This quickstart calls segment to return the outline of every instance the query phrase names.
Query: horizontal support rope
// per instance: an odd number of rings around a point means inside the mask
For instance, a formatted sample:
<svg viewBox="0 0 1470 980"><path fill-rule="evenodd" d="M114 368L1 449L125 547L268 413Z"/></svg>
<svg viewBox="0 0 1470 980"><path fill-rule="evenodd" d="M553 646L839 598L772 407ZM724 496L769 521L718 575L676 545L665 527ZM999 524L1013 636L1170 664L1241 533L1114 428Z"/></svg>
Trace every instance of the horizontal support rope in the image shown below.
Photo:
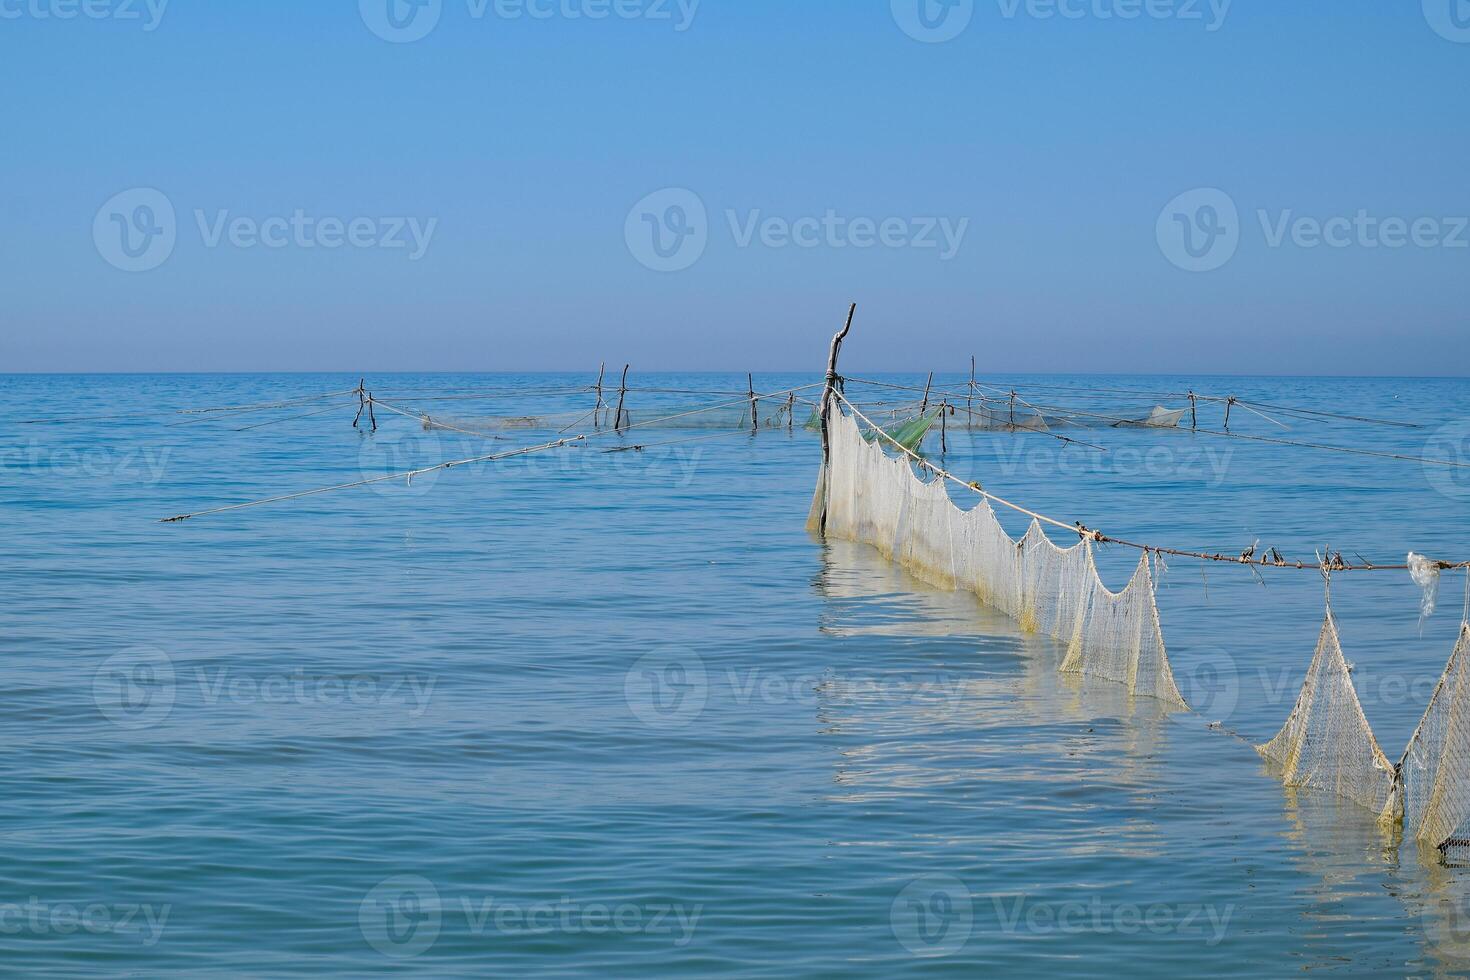
<svg viewBox="0 0 1470 980"><path fill-rule="evenodd" d="M1302 562L1269 561L1264 555L1260 560L1243 556L1230 556L1134 542L1106 535L1079 522L1068 523L1036 512L990 493L975 482L967 481L934 464L901 444L859 410L839 391L833 393L860 419L868 425L885 441L894 446L921 466L942 477L967 488L992 502L1051 526L1067 530L1083 538L1098 542L1115 544L1147 552L1252 567L1283 568L1323 572L1385 570L1408 570L1408 564L1377 564L1367 563L1355 565L1340 561L1331 561L1325 564L1309 564ZM1470 568L1470 561L1454 563L1436 562L1440 569Z"/></svg>

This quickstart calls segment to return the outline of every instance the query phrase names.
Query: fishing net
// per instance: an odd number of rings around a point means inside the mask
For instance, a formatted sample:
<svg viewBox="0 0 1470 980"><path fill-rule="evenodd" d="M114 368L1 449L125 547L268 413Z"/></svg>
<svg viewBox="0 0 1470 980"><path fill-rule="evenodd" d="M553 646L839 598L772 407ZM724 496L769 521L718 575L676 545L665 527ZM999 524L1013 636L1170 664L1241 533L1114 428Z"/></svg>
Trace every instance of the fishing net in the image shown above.
<svg viewBox="0 0 1470 980"><path fill-rule="evenodd" d="M1462 623L1457 643L1425 713L1408 746L1400 766L1405 826L1419 841L1442 850L1449 844L1466 847L1470 821L1470 700L1470 623Z"/></svg>
<svg viewBox="0 0 1470 980"><path fill-rule="evenodd" d="M1092 557L1090 549L1086 555L1091 575L1091 592L1079 608L1080 626L1072 641L1061 671L1084 673L1125 684L1134 691L1181 704L1185 703L1178 690L1167 658L1154 596L1154 584L1148 554L1142 556L1132 579L1122 591L1114 594L1105 587L1091 566Z"/></svg>
<svg viewBox="0 0 1470 980"><path fill-rule="evenodd" d="M749 401L705 407L675 404L652 407L625 405L622 411L620 428L629 427L678 430L711 430L788 429L798 425L796 400L785 395L776 397L757 396L753 407ZM425 429L468 430L476 432L524 429L560 431L575 428L614 428L616 407L605 403L599 407L528 415L443 415L426 412L422 417Z"/></svg>
<svg viewBox="0 0 1470 980"><path fill-rule="evenodd" d="M1065 549L1053 543L1035 520L1019 542L1007 535L986 498L966 512L952 503L943 479L922 480L906 456L889 457L878 443L866 441L855 419L832 407L829 423L829 459L820 476L812 510L812 526L819 526L825 506L826 532L833 537L868 543L918 575L943 586L967 590L1017 620L1026 631L1045 634L1068 645L1062 669L1124 683L1130 691L1184 706L1165 656L1147 555L1122 593L1109 592L1098 577L1090 539Z"/></svg>
<svg viewBox="0 0 1470 980"><path fill-rule="evenodd" d="M1342 653L1335 620L1329 608L1301 693L1284 727L1270 742L1257 748L1260 754L1280 767L1282 780L1289 786L1303 786L1332 792L1373 810L1388 820L1399 813L1394 771L1377 742L1363 712L1351 679L1351 670Z"/></svg>

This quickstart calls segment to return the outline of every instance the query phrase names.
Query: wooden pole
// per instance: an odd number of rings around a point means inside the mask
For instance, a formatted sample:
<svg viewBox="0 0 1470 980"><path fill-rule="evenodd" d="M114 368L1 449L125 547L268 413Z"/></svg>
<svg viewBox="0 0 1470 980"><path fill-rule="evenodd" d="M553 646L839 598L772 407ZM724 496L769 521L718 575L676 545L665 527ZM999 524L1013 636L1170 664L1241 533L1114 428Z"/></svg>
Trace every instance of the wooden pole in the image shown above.
<svg viewBox="0 0 1470 980"><path fill-rule="evenodd" d="M753 383L753 374L748 374L748 390L750 401L752 425L752 433L758 430L758 407L757 400Z"/></svg>
<svg viewBox="0 0 1470 980"><path fill-rule="evenodd" d="M625 365L622 374L622 379L620 383L619 397L615 417L615 431L622 430L623 408L626 390L626 381L630 365Z"/></svg>
<svg viewBox="0 0 1470 980"><path fill-rule="evenodd" d="M974 416L973 413L973 397L976 379L975 376L975 358L972 354L971 363L970 382L967 397L967 424L972 424Z"/></svg>
<svg viewBox="0 0 1470 980"><path fill-rule="evenodd" d="M1229 429L1231 410L1236 400L1235 396L1230 396L1227 401L1227 405L1224 422L1224 428L1228 433Z"/></svg>
<svg viewBox="0 0 1470 980"><path fill-rule="evenodd" d="M933 372L931 371L928 376L921 406L920 415L922 415L926 412L933 380Z"/></svg>
<svg viewBox="0 0 1470 980"><path fill-rule="evenodd" d="M941 455L947 454L947 404L942 402L939 407L941 423Z"/></svg>
<svg viewBox="0 0 1470 980"><path fill-rule="evenodd" d="M824 465L830 467L830 421L831 395L838 380L837 365L841 347L851 328L855 314L857 304L853 303L850 308L845 325L841 331L834 335L831 346L824 387L821 400L820 417ZM819 528L824 534L828 509L824 498Z"/></svg>
<svg viewBox="0 0 1470 980"><path fill-rule="evenodd" d="M365 394L365 377L360 379L360 383L356 393L359 395L359 409L354 419L353 425L354 429L359 428L359 423L366 405Z"/></svg>
<svg viewBox="0 0 1470 980"><path fill-rule="evenodd" d="M1016 393L1013 389L1010 393L1009 406L1010 426L1013 430L1015 426L1015 413Z"/></svg>
<svg viewBox="0 0 1470 980"><path fill-rule="evenodd" d="M1197 413L1196 396L1192 391L1188 393L1191 409L1192 429L1197 429Z"/></svg>
<svg viewBox="0 0 1470 980"><path fill-rule="evenodd" d="M788 403L787 407L788 415L788 431L794 430L794 416L796 395L794 391L788 395Z"/></svg>
<svg viewBox="0 0 1470 980"><path fill-rule="evenodd" d="M596 395L596 404L594 410L594 429L600 428L600 423L601 411L604 405L603 396L603 381L605 369L605 362L600 362L599 369L599 373L595 387Z"/></svg>

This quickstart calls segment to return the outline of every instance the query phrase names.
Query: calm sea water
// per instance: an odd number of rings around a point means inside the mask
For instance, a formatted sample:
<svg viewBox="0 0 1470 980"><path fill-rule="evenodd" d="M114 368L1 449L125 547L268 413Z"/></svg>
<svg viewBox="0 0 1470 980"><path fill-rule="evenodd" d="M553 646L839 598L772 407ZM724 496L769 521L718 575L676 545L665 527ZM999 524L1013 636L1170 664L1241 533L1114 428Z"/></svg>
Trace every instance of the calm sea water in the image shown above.
<svg viewBox="0 0 1470 980"><path fill-rule="evenodd" d="M242 414L165 415L173 409L263 402L354 387L347 376L15 376L0 378L0 547L6 567L0 666L0 971L39 976L549 975L812 976L1134 975L1441 974L1470 970L1469 876L1384 839L1366 812L1274 782L1249 744L1272 736L1290 711L1322 621L1323 585L1316 573L1172 563L1159 599L1171 660L1196 713L1171 713L1104 683L1059 678L1057 649L965 596L938 591L887 565L868 547L815 540L803 530L820 448L801 428L752 436L646 429L643 452L601 453L617 439L174 524L157 518L544 441L536 427L491 442L379 411L375 436L351 428L355 397ZM1103 454L1034 434L949 432L946 465L1032 507L1130 539L1236 553L1255 542L1307 560L1323 546L1379 561L1470 556L1470 472L1198 435L1105 429L1072 434L1110 448ZM1258 435L1470 460L1470 381L1185 378L1012 378L1033 401L1146 413L1155 398L1054 392L1039 385L1195 390L1424 423L1413 430L1289 418L1290 431L1236 408L1231 426ZM1331 591L1366 712L1388 755L1397 759L1450 652L1464 581L1445 581L1438 612L1420 625L1417 590L1404 572L1339 575ZM383 401L461 418L591 406L586 394L452 401L449 391L511 387L527 392L587 385L586 374L550 376L385 376L368 381ZM641 387L744 390L744 376L634 376ZM709 398L637 392L628 399L635 421ZM1106 552L1104 575L1121 587L1137 553ZM126 418L28 426L21 419L106 415ZM763 391L810 383L813 377L764 375Z"/></svg>

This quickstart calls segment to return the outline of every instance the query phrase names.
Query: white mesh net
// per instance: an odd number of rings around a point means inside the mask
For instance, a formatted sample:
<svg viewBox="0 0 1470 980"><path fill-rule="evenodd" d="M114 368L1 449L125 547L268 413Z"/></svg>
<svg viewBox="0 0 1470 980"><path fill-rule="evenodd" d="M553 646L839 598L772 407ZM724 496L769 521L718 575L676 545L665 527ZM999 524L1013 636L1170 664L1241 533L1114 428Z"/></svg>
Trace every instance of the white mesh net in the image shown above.
<svg viewBox="0 0 1470 980"><path fill-rule="evenodd" d="M1442 849L1451 842L1463 849L1470 823L1470 699L1470 623L1462 623L1457 643L1425 713L1408 746L1399 768L1406 829L1424 844Z"/></svg>
<svg viewBox="0 0 1470 980"><path fill-rule="evenodd" d="M878 444L865 441L855 420L832 406L829 422L829 460L820 475L811 524L818 527L824 503L827 535L866 543L935 584L972 591L984 602L1015 618L1025 630L1044 634L1068 644L1063 670L1121 682L1131 691L1183 706L1165 655L1147 555L1122 593L1109 592L1098 577L1089 539L1065 549L1052 543L1035 520L1019 543L1004 532L987 499L964 512L951 501L942 478L926 481L917 475L907 457L889 457Z"/></svg>
<svg viewBox="0 0 1470 980"><path fill-rule="evenodd" d="M1280 766L1282 779L1288 786L1305 786L1334 793L1376 811L1387 820L1399 814L1394 770L1379 746L1364 715L1351 679L1351 669L1342 654L1335 619L1329 609L1304 685L1286 723L1274 739L1257 749L1264 757Z"/></svg>
<svg viewBox="0 0 1470 980"><path fill-rule="evenodd" d="M986 497L968 512L951 502L943 477L924 481L906 456L890 457L879 443L865 440L856 421L832 405L829 420L829 457L820 474L808 525L833 537L871 544L885 556L940 586L970 591L1017 621L1026 631L1050 636L1067 644L1060 670L1119 682L1131 692L1185 707L1167 658L1158 615L1149 553L1144 553L1130 582L1117 594L1105 588L1097 572L1091 539L1063 549L1052 542L1035 519L1019 542L1005 532ZM1329 608L1304 685L1284 728L1257 751L1279 767L1285 784L1331 792L1374 810L1385 822L1404 816L1409 831L1420 841L1443 850L1447 842L1470 850L1470 621L1462 626L1459 640L1422 721L1397 769L1384 756L1362 711L1340 643L1336 621Z"/></svg>

